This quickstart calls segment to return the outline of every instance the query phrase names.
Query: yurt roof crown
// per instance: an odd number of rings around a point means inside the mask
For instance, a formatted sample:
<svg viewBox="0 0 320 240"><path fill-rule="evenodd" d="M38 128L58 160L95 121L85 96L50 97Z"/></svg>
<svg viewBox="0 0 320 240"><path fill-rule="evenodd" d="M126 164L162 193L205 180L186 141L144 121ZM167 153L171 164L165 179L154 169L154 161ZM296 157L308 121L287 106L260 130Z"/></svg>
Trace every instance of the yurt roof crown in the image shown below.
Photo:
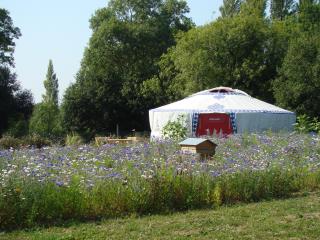
<svg viewBox="0 0 320 240"><path fill-rule="evenodd" d="M219 86L221 87L218 87L206 90L199 92L196 93L191 95L190 97L193 96L207 94L229 94L242 95L249 96L248 94L243 91L236 89L232 89L234 88Z"/></svg>

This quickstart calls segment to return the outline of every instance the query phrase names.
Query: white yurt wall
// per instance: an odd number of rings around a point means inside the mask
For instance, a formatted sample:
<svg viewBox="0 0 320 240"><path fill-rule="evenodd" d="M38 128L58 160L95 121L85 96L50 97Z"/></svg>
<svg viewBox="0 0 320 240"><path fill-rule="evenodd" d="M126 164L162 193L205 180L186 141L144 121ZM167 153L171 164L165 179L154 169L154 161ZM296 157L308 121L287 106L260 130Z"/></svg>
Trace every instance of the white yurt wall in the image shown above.
<svg viewBox="0 0 320 240"><path fill-rule="evenodd" d="M237 113L236 116L237 133L254 132L261 132L270 130L274 132L285 131L293 131L293 125L296 121L296 117L295 114L277 113L269 113L257 112L255 113Z"/></svg>

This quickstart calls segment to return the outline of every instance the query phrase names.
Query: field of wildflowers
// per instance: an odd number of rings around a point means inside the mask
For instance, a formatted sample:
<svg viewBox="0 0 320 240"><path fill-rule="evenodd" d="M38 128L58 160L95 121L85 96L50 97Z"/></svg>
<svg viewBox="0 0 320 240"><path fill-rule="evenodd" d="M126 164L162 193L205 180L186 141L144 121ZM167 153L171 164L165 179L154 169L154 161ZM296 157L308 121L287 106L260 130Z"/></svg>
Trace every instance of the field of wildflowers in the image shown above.
<svg viewBox="0 0 320 240"><path fill-rule="evenodd" d="M105 145L97 147L92 145L35 148L0 150L0 229L4 230L41 225L56 224L71 220L81 221L123 216L131 214L149 214L191 209L212 207L240 202L250 202L265 199L288 197L298 191L311 191L320 187L320 139L317 135L299 134L267 134L234 135L228 138L213 139L218 144L216 154L212 160L199 162L197 156L180 152L178 144L174 142L146 142L123 146L119 145Z"/></svg>

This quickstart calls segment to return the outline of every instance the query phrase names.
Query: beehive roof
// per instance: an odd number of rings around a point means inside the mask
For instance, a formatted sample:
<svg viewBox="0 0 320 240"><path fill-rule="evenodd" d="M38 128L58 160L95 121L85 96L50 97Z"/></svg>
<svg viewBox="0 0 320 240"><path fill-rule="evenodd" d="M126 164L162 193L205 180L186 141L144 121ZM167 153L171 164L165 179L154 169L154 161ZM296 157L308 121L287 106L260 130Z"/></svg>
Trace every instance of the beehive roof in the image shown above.
<svg viewBox="0 0 320 240"><path fill-rule="evenodd" d="M207 141L208 141L214 145L216 145L215 143L208 139L198 138L188 138L183 141L178 144L181 145L190 145L195 146Z"/></svg>

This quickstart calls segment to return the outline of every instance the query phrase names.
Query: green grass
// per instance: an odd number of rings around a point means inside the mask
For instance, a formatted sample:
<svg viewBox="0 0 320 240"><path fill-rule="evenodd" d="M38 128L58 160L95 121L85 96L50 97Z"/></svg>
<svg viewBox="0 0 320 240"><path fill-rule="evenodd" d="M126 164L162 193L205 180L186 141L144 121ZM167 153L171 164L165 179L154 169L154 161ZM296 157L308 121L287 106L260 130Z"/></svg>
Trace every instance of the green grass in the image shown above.
<svg viewBox="0 0 320 240"><path fill-rule="evenodd" d="M208 210L192 211L167 215L156 215L138 218L134 217L122 219L116 219L84 224L76 224L66 227L54 227L43 229L13 232L0 234L0 239L45 239L112 239L319 239L320 233L320 192L294 198L264 202L221 207L215 210Z"/></svg>

